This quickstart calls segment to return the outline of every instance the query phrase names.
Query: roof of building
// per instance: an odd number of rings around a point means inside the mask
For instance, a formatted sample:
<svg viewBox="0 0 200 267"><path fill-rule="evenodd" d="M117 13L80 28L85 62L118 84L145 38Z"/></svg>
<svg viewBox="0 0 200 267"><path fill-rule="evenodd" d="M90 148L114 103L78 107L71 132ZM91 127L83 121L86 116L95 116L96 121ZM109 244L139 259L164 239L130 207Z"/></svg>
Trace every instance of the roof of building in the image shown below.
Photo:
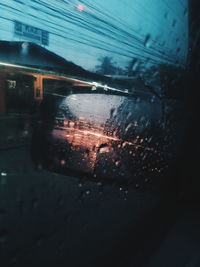
<svg viewBox="0 0 200 267"><path fill-rule="evenodd" d="M66 74L69 75L91 79L100 80L108 80L108 78L95 73L90 72L75 64L50 51L45 48L38 45L34 43L26 42L18 42L4 41L0 41L0 61L12 64L21 65L29 67L38 67L38 68Z"/></svg>

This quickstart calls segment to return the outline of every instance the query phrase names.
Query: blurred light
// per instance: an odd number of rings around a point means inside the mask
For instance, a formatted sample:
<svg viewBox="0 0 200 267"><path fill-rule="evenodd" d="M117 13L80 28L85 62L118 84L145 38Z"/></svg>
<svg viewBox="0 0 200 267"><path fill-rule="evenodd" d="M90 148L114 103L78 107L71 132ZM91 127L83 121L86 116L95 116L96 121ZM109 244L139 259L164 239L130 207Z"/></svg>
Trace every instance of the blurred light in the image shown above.
<svg viewBox="0 0 200 267"><path fill-rule="evenodd" d="M82 4L78 4L77 6L77 10L81 11L80 12L84 11L85 8Z"/></svg>
<svg viewBox="0 0 200 267"><path fill-rule="evenodd" d="M76 95L73 95L69 96L70 100L77 100L77 99Z"/></svg>
<svg viewBox="0 0 200 267"><path fill-rule="evenodd" d="M95 91L97 89L95 85L93 85L91 89L93 91Z"/></svg>
<svg viewBox="0 0 200 267"><path fill-rule="evenodd" d="M97 90L98 83L94 82L92 82L92 86L91 90L93 91Z"/></svg>
<svg viewBox="0 0 200 267"><path fill-rule="evenodd" d="M85 118L83 117L79 117L79 120L85 120Z"/></svg>
<svg viewBox="0 0 200 267"><path fill-rule="evenodd" d="M96 82L92 82L92 86L93 85L96 87L101 85Z"/></svg>
<svg viewBox="0 0 200 267"><path fill-rule="evenodd" d="M107 91L108 91L108 86L106 85L104 85L104 90Z"/></svg>

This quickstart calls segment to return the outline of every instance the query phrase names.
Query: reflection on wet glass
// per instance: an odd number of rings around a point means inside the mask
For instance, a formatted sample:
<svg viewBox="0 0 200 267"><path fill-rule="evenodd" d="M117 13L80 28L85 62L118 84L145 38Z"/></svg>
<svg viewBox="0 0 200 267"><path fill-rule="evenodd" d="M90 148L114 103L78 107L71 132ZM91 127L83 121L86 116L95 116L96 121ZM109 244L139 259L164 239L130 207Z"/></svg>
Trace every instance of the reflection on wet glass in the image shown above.
<svg viewBox="0 0 200 267"><path fill-rule="evenodd" d="M186 69L192 48L191 42L198 43L193 35L192 39L188 27L189 8L186 0L169 1L147 0L126 1L114 0L110 1L88 0L76 1L58 0L41 1L19 0L13 1L1 0L0 7L0 125L1 131L0 144L0 246L2 259L12 266L22 265L25 261L34 266L38 258L45 258L45 265L50 266L52 257L59 267L59 260L64 259L66 266L77 267L81 258L81 266L86 266L93 261L96 267L96 261L109 252L114 240L121 239L130 225L134 227L136 221L140 223L150 211L154 210L161 198L162 188L168 173L179 155L185 139L187 119L184 111L185 83ZM99 244L94 243L94 239L99 240Z"/></svg>

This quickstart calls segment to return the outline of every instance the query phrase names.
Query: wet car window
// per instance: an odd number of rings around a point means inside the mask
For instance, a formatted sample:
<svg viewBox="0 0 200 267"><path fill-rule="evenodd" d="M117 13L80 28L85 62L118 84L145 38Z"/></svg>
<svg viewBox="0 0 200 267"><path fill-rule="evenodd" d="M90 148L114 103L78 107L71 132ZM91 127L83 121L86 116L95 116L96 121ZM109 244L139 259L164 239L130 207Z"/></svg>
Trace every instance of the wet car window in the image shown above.
<svg viewBox="0 0 200 267"><path fill-rule="evenodd" d="M199 44L200 40L199 5L195 0L112 0L108 1L104 0L1 0L0 5L0 265L4 267L11 266L68 266L72 267L87 266L150 266L151 262L156 266L165 266L152 258L178 213L178 208L184 206L197 187L195 175L189 175L197 166L192 148L197 150L197 108L199 75Z"/></svg>

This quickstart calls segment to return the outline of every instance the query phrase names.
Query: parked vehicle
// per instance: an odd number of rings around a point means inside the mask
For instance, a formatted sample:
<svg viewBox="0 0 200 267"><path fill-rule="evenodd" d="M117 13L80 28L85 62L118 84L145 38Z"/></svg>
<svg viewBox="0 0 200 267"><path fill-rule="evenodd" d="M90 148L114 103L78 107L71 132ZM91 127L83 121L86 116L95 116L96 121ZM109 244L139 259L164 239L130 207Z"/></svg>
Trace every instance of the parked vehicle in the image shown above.
<svg viewBox="0 0 200 267"><path fill-rule="evenodd" d="M144 92L133 94L101 90L92 90L92 88L86 88L81 91L79 87L74 87L72 92L66 95L50 94L46 94L40 106L40 118L34 131L32 143L32 156L36 164L41 164L45 168L66 174L75 173L78 175L86 174L95 179L102 178L107 181L112 180L122 183L144 183L153 179L164 171L167 165L167 160L164 148L163 137L164 133L162 101L150 93Z"/></svg>

